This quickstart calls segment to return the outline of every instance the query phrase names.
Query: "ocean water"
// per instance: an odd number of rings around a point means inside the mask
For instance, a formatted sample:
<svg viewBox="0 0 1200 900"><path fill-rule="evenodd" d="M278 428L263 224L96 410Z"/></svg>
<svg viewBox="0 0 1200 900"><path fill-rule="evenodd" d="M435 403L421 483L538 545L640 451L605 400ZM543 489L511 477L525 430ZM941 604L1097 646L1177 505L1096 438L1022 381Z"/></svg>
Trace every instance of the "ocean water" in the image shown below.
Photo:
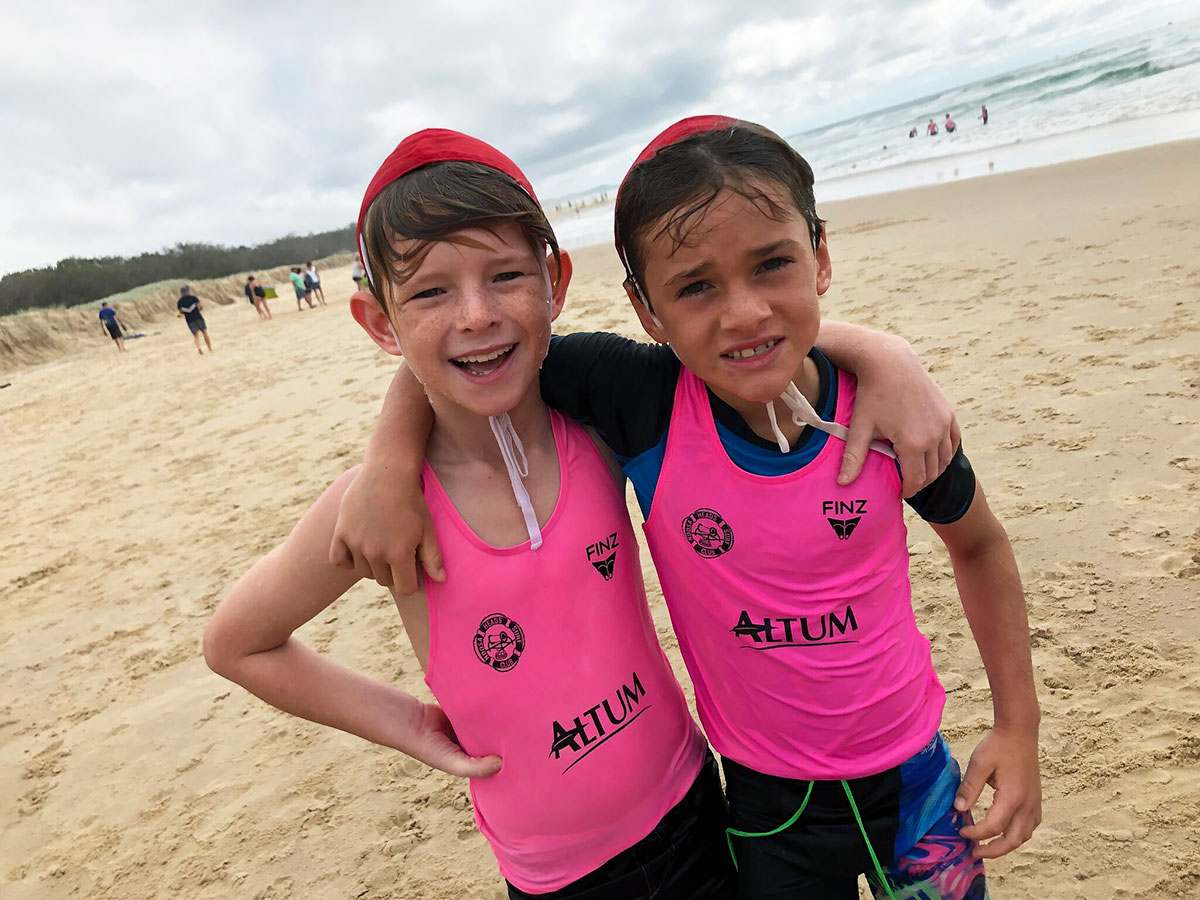
<svg viewBox="0 0 1200 900"><path fill-rule="evenodd" d="M1193 19L1122 39L787 137L815 169L818 202L829 201L1055 163L1180 139L1200 137L1200 19ZM578 247L612 240L612 206L609 202L554 221L556 232L565 247ZM943 125L946 112L957 122L957 131L946 135ZM939 135L927 137L924 129L931 118L939 125ZM988 106L989 122L985 127L978 117L982 103ZM911 127L917 127L918 137L907 137Z"/></svg>

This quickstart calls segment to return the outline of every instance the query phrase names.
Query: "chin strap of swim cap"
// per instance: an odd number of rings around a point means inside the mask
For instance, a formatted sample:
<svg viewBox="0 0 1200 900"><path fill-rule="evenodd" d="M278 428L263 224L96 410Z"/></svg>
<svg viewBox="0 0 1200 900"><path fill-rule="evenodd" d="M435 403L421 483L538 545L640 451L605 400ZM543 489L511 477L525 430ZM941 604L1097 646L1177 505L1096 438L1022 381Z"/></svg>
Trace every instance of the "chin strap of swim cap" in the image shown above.
<svg viewBox="0 0 1200 900"><path fill-rule="evenodd" d="M524 518L532 550L537 550L543 544L541 531L531 499L523 483L523 478L529 476L528 461L521 441L513 426L507 412L489 417L488 421L502 455L515 498Z"/></svg>
<svg viewBox="0 0 1200 900"><path fill-rule="evenodd" d="M546 303L548 307L552 305L553 297L553 287L548 268L548 264L545 254L548 245L542 243L543 251L538 257L539 264L546 290Z"/></svg>
<svg viewBox="0 0 1200 900"><path fill-rule="evenodd" d="M805 396L793 383L789 384L779 399L790 409L792 423L798 426L807 425L844 441L848 440L849 432L846 427L836 422L828 422L820 418ZM772 430L781 452L786 453L790 451L790 444L778 425L773 402L765 404ZM880 441L872 441L868 448L896 460L896 454L890 446Z"/></svg>

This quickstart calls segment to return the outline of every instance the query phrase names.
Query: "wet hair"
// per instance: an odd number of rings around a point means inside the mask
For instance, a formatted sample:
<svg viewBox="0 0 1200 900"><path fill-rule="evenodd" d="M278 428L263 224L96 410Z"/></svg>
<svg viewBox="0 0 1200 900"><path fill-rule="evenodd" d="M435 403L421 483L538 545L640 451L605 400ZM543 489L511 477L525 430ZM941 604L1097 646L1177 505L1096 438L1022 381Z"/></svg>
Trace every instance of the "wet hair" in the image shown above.
<svg viewBox="0 0 1200 900"><path fill-rule="evenodd" d="M752 202L773 219L784 222L798 212L808 224L814 250L818 247L824 222L816 214L813 171L805 159L782 138L760 125L739 121L719 129L697 133L659 150L654 156L632 168L621 187L615 209L616 231L627 262L627 281L649 307L649 299L643 287L647 241L667 234L677 249L685 243L692 229L699 224L722 190L728 189ZM791 209L763 189L767 184L780 188L791 201Z"/></svg>
<svg viewBox="0 0 1200 900"><path fill-rule="evenodd" d="M252 282L256 280L254 275L250 275L247 280L248 282Z"/></svg>
<svg viewBox="0 0 1200 900"><path fill-rule="evenodd" d="M518 224L535 255L542 256L544 246L551 250L560 272L561 253L554 233L541 207L512 178L488 166L474 162L448 161L426 165L404 175L384 188L368 208L363 219L363 238L372 279L372 293L382 301L388 294L392 282L403 283L415 275L435 242L446 240L468 243L451 235L469 228L493 229L506 224ZM417 242L403 255L393 245L397 238Z"/></svg>
<svg viewBox="0 0 1200 900"><path fill-rule="evenodd" d="M314 266L313 265L312 261L308 261L304 264L307 266L310 267Z"/></svg>

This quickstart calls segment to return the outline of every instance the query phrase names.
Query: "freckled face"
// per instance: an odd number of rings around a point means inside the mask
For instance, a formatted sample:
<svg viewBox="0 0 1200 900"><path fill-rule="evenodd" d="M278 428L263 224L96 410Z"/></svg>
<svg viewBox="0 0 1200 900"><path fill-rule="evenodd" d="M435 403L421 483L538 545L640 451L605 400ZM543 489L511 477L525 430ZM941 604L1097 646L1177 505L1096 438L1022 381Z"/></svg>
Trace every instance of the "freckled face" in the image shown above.
<svg viewBox="0 0 1200 900"><path fill-rule="evenodd" d="M533 384L548 347L551 322L560 308L550 295L544 262L532 251L519 226L508 224L491 229L469 228L433 245L416 273L404 284L392 284L389 304L400 345L406 360L427 391L484 417L515 409ZM398 249L408 242L398 241Z"/></svg>
<svg viewBox="0 0 1200 900"><path fill-rule="evenodd" d="M814 254L809 227L786 193L770 182L749 184L750 192L761 190L792 215L779 222L756 203L728 189L722 191L679 248L668 234L646 240L645 288L664 337L686 367L707 383L717 395L739 411L777 398L798 375L820 327L819 299L831 282L831 265L824 239Z"/></svg>

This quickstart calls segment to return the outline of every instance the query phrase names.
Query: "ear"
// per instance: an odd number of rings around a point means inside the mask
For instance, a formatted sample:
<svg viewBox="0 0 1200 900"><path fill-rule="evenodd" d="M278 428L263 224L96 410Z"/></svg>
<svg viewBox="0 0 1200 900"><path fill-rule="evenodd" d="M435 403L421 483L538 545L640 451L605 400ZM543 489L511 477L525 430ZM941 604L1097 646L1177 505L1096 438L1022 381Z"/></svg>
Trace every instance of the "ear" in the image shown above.
<svg viewBox="0 0 1200 900"><path fill-rule="evenodd" d="M353 317L379 347L391 355L402 356L403 352L393 331L391 324L380 303L371 293L364 291L355 291L350 298L350 310Z"/></svg>
<svg viewBox="0 0 1200 900"><path fill-rule="evenodd" d="M663 344L669 344L669 339L657 318L642 301L634 285L628 279L622 284L644 330L657 342Z"/></svg>
<svg viewBox="0 0 1200 900"><path fill-rule="evenodd" d="M827 236L825 226L821 225L821 239L815 255L818 267L816 279L816 288L818 296L822 296L830 287L832 279L832 268L831 259L827 243Z"/></svg>
<svg viewBox="0 0 1200 900"><path fill-rule="evenodd" d="M573 272L573 264L569 254L566 250L560 250L560 262L556 268L552 253L546 258L551 281L551 321L556 320L563 308L567 291Z"/></svg>

